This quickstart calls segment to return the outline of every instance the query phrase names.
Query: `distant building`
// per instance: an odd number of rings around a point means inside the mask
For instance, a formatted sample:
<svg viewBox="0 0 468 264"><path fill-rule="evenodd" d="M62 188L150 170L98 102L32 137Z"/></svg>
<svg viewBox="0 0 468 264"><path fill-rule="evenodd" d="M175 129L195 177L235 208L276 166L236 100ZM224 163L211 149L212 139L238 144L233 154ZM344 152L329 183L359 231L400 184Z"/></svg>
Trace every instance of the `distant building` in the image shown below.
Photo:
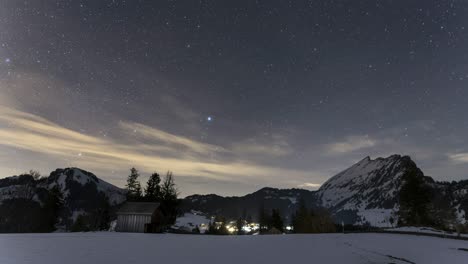
<svg viewBox="0 0 468 264"><path fill-rule="evenodd" d="M117 211L117 222L116 231L119 232L154 233L161 232L161 224L163 219L163 215L160 209L160 203L142 202L127 202Z"/></svg>

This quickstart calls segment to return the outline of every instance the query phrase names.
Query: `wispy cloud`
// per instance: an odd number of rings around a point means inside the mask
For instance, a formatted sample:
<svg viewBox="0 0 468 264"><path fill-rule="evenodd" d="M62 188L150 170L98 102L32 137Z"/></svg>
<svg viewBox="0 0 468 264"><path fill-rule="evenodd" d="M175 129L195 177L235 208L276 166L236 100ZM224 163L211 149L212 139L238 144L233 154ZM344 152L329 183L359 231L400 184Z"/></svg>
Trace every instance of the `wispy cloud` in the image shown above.
<svg viewBox="0 0 468 264"><path fill-rule="evenodd" d="M160 170L171 170L180 175L195 177L199 176L221 180L236 181L240 182L248 180L275 182L279 184L289 179L284 179L283 175L293 178L307 178L310 174L309 172L268 166L245 160L238 156L229 160L218 161L209 157L226 151L235 156L235 150L225 148L221 146L208 144L166 132L159 129L136 123L122 122L119 125L121 137L117 138L99 138L68 129L38 116L6 107L0 107L0 145L31 151L50 157L67 158L73 160L74 165L90 169L107 170L125 170L132 166L136 166L145 171Z"/></svg>
<svg viewBox="0 0 468 264"><path fill-rule="evenodd" d="M143 137L147 141L155 143L153 144L166 145L170 147L167 149L173 149L181 151L188 151L200 154L204 154L207 155L211 153L217 152L226 151L224 148L217 146L196 141L189 138L168 133L159 129L147 126L142 124L137 123L123 122L119 123L120 128L128 134L135 135Z"/></svg>
<svg viewBox="0 0 468 264"><path fill-rule="evenodd" d="M255 138L251 138L243 141L232 144L232 150L237 153L246 154L252 154L277 157L286 156L293 152L292 148L288 142L285 137L278 134L273 134L275 135L264 136L262 141Z"/></svg>
<svg viewBox="0 0 468 264"><path fill-rule="evenodd" d="M448 154L449 159L452 161L456 163L468 163L468 153L459 153L457 154Z"/></svg>
<svg viewBox="0 0 468 264"><path fill-rule="evenodd" d="M355 151L362 149L373 147L377 144L377 141L367 136L351 136L349 137L348 137L343 141L332 143L325 146L326 152L330 154L340 154L347 153Z"/></svg>
<svg viewBox="0 0 468 264"><path fill-rule="evenodd" d="M320 187L321 185L322 184L314 183L306 182L302 184L299 184L298 186L299 188L312 189L316 189Z"/></svg>

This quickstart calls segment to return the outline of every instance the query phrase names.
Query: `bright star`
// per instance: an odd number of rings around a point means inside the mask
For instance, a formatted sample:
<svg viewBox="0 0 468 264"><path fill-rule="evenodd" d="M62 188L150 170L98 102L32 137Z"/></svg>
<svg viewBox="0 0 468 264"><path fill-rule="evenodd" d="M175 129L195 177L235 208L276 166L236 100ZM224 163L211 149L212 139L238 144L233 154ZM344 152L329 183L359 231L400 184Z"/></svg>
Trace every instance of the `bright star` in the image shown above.
<svg viewBox="0 0 468 264"><path fill-rule="evenodd" d="M10 58L6 58L5 61L6 63L10 63L11 61L11 59Z"/></svg>
<svg viewBox="0 0 468 264"><path fill-rule="evenodd" d="M208 122L210 122L214 119L210 116L208 116L207 119Z"/></svg>

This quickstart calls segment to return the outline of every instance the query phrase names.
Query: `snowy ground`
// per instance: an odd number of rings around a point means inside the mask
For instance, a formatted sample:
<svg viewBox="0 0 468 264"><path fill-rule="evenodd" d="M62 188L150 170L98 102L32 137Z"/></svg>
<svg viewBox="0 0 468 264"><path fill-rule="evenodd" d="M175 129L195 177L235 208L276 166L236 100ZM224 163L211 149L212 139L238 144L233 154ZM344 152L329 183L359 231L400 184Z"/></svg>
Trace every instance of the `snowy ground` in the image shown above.
<svg viewBox="0 0 468 264"><path fill-rule="evenodd" d="M28 263L43 264L76 264L81 263L92 264L167 263L217 263L230 264L267 263L271 264L314 263L345 263L349 264L374 263L418 263L422 264L435 263L468 264L468 252L458 250L458 248L468 248L468 241L396 234L344 234L244 236L177 235L171 234L138 234L104 232L100 233L65 233L43 234L0 234L0 264L24 264Z"/></svg>
<svg viewBox="0 0 468 264"><path fill-rule="evenodd" d="M386 231L401 232L412 232L417 233L428 234L443 235L449 237L455 237L458 235L455 233L449 233L439 230L429 227L400 227L396 228L386 229ZM462 234L459 236L468 238L468 234Z"/></svg>

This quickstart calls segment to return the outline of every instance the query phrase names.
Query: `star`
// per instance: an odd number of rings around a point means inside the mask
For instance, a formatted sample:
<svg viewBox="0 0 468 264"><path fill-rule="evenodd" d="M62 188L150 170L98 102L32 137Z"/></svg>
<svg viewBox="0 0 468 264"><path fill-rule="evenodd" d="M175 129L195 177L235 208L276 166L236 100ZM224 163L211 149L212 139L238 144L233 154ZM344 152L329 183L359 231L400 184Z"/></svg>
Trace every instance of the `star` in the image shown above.
<svg viewBox="0 0 468 264"><path fill-rule="evenodd" d="M209 122L213 121L213 117L211 116L209 116L205 119Z"/></svg>
<svg viewBox="0 0 468 264"><path fill-rule="evenodd" d="M11 59L10 58L6 58L5 61L6 63L10 63L11 61Z"/></svg>

